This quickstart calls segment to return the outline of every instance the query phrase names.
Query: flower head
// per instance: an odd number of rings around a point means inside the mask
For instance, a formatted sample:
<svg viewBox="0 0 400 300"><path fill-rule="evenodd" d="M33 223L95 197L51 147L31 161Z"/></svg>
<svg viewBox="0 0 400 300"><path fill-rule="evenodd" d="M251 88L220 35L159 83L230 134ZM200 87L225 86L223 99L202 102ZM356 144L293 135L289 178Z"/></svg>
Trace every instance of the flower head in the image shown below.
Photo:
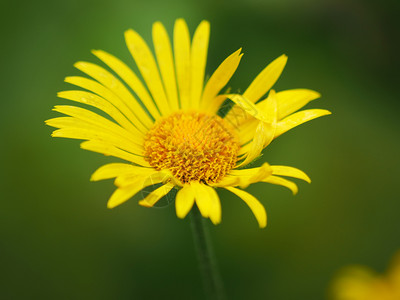
<svg viewBox="0 0 400 300"><path fill-rule="evenodd" d="M256 217L260 227L265 227L267 222L265 209L255 197L242 189L255 182L266 182L284 186L297 193L297 184L282 177L293 177L310 182L309 176L298 169L286 166L271 166L266 163L259 167L244 169L246 165L260 156L262 151L274 138L303 123L318 117L329 114L328 110L312 109L295 112L319 96L317 92L305 89L294 89L276 93L271 89L285 66L288 57L282 55L266 67L253 81L243 94L220 94L237 69L242 56L240 49L228 56L218 67L206 83L204 82L210 27L208 21L202 21L197 28L191 41L188 28L184 20L179 19L175 22L172 46L165 27L159 22L154 23L152 32L155 56L141 36L131 29L125 32L126 44L141 74L142 80L123 62L110 54L100 50L92 51L109 69L87 62L78 62L74 66L93 79L78 76L68 77L64 81L84 89L59 92L59 97L81 103L102 111L104 115L76 106L56 106L54 110L67 116L47 120L46 124L58 128L51 136L85 140L80 148L123 159L128 163L110 163L99 168L92 176L93 181L115 178L116 190L108 201L108 207L112 208L123 203L147 186L161 185L143 199L138 204L150 207L173 189L178 189L175 201L177 217L184 218L195 203L204 217L209 218L215 225L221 221L221 204L215 188L225 188L245 201ZM233 105L227 113L221 115L221 108L228 98Z"/></svg>

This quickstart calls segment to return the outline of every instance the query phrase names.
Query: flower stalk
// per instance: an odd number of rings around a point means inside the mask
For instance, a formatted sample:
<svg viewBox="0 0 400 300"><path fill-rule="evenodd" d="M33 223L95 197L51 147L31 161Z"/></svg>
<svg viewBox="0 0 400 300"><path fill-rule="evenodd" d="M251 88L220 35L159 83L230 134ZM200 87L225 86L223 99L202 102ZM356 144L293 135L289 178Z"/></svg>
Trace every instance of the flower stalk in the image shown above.
<svg viewBox="0 0 400 300"><path fill-rule="evenodd" d="M201 215L197 205L194 205L191 211L191 225L199 266L202 277L206 299L215 300L221 300L225 299L225 295L222 281L216 261L214 250L211 241L207 225L204 218Z"/></svg>

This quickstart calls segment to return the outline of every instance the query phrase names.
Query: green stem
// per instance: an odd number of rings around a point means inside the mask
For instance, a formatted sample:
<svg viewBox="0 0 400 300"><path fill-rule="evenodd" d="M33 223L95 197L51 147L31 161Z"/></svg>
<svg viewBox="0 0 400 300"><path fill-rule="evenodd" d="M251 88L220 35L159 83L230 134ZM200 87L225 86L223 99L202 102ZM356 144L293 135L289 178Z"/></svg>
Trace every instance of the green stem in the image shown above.
<svg viewBox="0 0 400 300"><path fill-rule="evenodd" d="M191 214L191 226L200 269L202 276L205 292L207 299L218 300L225 299L223 285L216 262L207 226L204 221L197 206L194 204Z"/></svg>

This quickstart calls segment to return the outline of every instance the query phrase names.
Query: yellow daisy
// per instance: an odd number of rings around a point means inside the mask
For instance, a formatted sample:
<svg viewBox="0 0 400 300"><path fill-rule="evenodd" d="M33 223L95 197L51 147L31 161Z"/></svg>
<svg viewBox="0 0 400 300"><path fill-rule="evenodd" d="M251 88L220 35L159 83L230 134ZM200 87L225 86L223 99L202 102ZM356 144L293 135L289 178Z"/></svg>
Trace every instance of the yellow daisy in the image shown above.
<svg viewBox="0 0 400 300"><path fill-rule="evenodd" d="M210 27L208 21L201 21L191 40L186 22L182 18L175 21L172 45L163 25L159 21L153 24L152 33L155 56L139 34L132 30L125 31L126 44L139 70L141 78L121 60L101 50L92 51L109 69L87 62L77 62L75 67L93 79L78 76L68 77L64 81L86 90L72 90L60 92L59 97L88 105L102 111L101 114L76 106L56 106L54 110L67 116L47 120L46 124L58 128L51 136L86 140L81 143L81 148L122 159L128 163L110 163L99 168L91 177L92 181L114 178L117 188L108 201L109 209L121 204L149 185L161 185L139 202L140 205L150 207L175 188L177 192L175 202L177 217L184 218L196 203L203 217L208 218L216 225L221 222L221 204L215 188L224 188L241 198L251 208L261 228L267 225L266 211L263 206L255 197L242 189L255 182L266 182L284 186L297 193L296 184L282 177L293 177L310 182L309 176L298 169L286 166L271 166L266 163L259 167L242 169L260 155L263 149L275 138L298 125L318 117L330 114L328 110L310 109L296 112L310 101L320 97L319 93L305 89L293 89L275 93L271 88L279 77L287 61L286 55L280 56L261 71L242 95L236 94L219 94L236 71L242 56L241 49L234 52L221 63L206 83L204 82ZM221 113L221 106L228 101L232 101L233 108L227 113Z"/></svg>

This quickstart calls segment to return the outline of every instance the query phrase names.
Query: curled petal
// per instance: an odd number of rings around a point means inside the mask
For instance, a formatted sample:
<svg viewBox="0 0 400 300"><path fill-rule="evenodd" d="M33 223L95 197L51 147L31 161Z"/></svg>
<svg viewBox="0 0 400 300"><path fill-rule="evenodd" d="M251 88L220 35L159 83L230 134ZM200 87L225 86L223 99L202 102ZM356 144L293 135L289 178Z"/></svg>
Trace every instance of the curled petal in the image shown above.
<svg viewBox="0 0 400 300"><path fill-rule="evenodd" d="M286 187L292 191L293 195L297 194L298 190L298 188L296 184L291 181L288 180L280 177L278 176L270 176L262 180L262 182L265 182Z"/></svg>
<svg viewBox="0 0 400 300"><path fill-rule="evenodd" d="M274 175L286 176L304 180L305 181L309 183L311 183L311 180L307 174L300 170L296 168L288 166L283 166L273 165L275 166L271 166L273 176Z"/></svg>
<svg viewBox="0 0 400 300"><path fill-rule="evenodd" d="M265 228L267 224L267 216L266 211L263 205L252 195L242 190L232 187L226 187L224 188L235 194L239 197L249 206L257 220L260 227L261 228Z"/></svg>

